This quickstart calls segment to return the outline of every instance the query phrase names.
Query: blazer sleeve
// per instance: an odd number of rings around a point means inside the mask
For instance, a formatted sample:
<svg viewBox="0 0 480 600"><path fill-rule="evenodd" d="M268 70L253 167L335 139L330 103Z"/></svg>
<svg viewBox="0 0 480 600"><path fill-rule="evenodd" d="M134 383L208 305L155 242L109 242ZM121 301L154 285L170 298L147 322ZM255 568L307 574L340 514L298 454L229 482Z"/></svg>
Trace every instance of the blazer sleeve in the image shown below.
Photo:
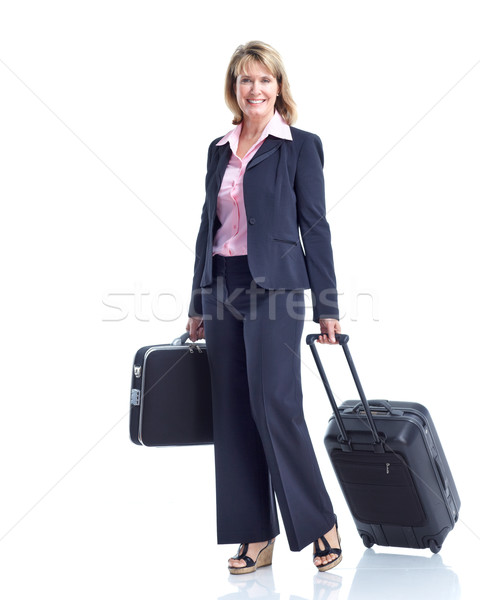
<svg viewBox="0 0 480 600"><path fill-rule="evenodd" d="M208 235L208 219L207 200L205 199L202 210L199 230L197 236L195 248L195 254L194 271L191 292L191 297L188 312L189 317L202 317L202 304L200 283L202 278L205 264L205 257ZM207 165L207 172L206 179L208 178L208 174L211 164L211 160L215 145L218 140L214 140L210 145L208 152Z"/></svg>
<svg viewBox="0 0 480 600"><path fill-rule="evenodd" d="M297 215L305 253L306 264L312 296L313 310L313 320L318 323L320 318L332 318L339 319L338 298L331 240L330 228L326 219L325 190L323 171L324 159L322 143L319 137L314 134L308 134L299 152L294 186L297 200Z"/></svg>

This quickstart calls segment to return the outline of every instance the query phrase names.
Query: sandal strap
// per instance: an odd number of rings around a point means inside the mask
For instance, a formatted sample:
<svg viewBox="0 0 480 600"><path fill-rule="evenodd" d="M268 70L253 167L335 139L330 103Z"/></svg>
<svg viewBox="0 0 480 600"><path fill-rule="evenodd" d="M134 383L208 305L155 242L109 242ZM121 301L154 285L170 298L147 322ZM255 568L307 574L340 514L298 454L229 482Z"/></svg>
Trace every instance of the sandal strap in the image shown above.
<svg viewBox="0 0 480 600"><path fill-rule="evenodd" d="M313 558L318 558L316 557L322 558L329 555L330 554L334 554L338 557L341 555L342 551L341 549L333 548L332 548L328 551L324 551L316 552L314 553Z"/></svg>
<svg viewBox="0 0 480 600"><path fill-rule="evenodd" d="M245 555L240 559L237 560L244 560L246 564L246 567L251 567L255 566L256 562L250 557Z"/></svg>
<svg viewBox="0 0 480 600"><path fill-rule="evenodd" d="M247 556L249 545L248 543L242 543L239 547L236 556L233 557L234 560L244 560L246 564L246 567L251 567L255 566L255 562L251 557ZM242 549L243 546L243 551Z"/></svg>
<svg viewBox="0 0 480 600"><path fill-rule="evenodd" d="M248 543L241 543L239 546L237 553L233 558L236 560L243 559L246 555L248 551L249 545Z"/></svg>
<svg viewBox="0 0 480 600"><path fill-rule="evenodd" d="M325 538L324 536L319 536L325 548L324 550L320 550L320 547L316 539L314 543L315 552L313 556L321 558L326 556L330 554L335 554L340 557L342 550L339 548L332 548Z"/></svg>
<svg viewBox="0 0 480 600"><path fill-rule="evenodd" d="M249 545L248 543L242 543L239 547L236 555L232 558L235 560L244 560L246 564L246 567L251 567L255 566L261 553L269 546L274 543L274 539L268 541L266 545L260 550L257 556L257 560L255 561L249 556L247 556Z"/></svg>
<svg viewBox="0 0 480 600"><path fill-rule="evenodd" d="M318 551L314 553L313 557L315 558L317 557L322 558L330 554L334 554L338 556L337 557L341 555L342 554L342 550L337 548L331 548L327 551Z"/></svg>

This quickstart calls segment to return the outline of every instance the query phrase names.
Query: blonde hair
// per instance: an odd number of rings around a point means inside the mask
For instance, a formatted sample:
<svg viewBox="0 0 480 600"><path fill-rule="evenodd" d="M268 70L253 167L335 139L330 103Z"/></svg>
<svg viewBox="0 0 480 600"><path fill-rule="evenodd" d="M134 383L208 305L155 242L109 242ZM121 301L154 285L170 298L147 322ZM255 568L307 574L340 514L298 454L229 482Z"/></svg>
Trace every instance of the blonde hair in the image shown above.
<svg viewBox="0 0 480 600"><path fill-rule="evenodd" d="M275 108L290 126L296 121L297 115L296 105L291 95L290 87L283 62L279 53L269 45L260 41L251 41L243 45L238 46L231 58L226 74L225 85L225 100L228 107L234 115L233 124L240 124L243 119L243 114L238 104L234 88L238 75L245 72L249 65L255 62L262 64L276 79L280 90L275 104Z"/></svg>

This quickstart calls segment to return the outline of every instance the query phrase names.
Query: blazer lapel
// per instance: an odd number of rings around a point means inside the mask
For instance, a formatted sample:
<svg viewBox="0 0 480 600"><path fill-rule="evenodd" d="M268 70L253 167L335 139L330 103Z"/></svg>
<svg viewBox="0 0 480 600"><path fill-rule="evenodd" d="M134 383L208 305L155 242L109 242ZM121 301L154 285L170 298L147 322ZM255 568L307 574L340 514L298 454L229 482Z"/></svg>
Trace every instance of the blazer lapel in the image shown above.
<svg viewBox="0 0 480 600"><path fill-rule="evenodd" d="M220 189L221 185L227 166L231 156L231 150L230 145L231 144L227 143L219 147L219 156L216 171L216 197Z"/></svg>
<svg viewBox="0 0 480 600"><path fill-rule="evenodd" d="M279 138L268 136L247 166L247 170L257 165L277 151L281 144L283 140Z"/></svg>
<svg viewBox="0 0 480 600"><path fill-rule="evenodd" d="M207 197L209 209L209 213L213 219L216 214L217 203L217 199L220 188L231 154L230 146L228 143L217 148L216 164L215 166L215 161L210 168L211 177L210 182L207 187Z"/></svg>

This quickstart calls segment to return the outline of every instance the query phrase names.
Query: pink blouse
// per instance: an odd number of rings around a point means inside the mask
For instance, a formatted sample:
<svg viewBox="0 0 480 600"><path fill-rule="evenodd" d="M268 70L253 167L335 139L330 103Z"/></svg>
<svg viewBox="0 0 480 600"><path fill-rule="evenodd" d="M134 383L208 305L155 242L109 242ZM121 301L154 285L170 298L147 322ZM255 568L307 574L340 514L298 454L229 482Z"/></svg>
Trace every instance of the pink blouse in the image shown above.
<svg viewBox="0 0 480 600"><path fill-rule="evenodd" d="M237 152L242 125L240 124L221 139L217 144L218 146L230 143L232 154L226 169L219 192L217 200L217 215L222 225L217 231L213 243L213 254L220 254L226 256L247 254L247 228L243 189L243 177L248 164L269 134L282 139L292 140L290 127L276 110L274 115L266 126L259 139L249 150L242 159L237 156Z"/></svg>

